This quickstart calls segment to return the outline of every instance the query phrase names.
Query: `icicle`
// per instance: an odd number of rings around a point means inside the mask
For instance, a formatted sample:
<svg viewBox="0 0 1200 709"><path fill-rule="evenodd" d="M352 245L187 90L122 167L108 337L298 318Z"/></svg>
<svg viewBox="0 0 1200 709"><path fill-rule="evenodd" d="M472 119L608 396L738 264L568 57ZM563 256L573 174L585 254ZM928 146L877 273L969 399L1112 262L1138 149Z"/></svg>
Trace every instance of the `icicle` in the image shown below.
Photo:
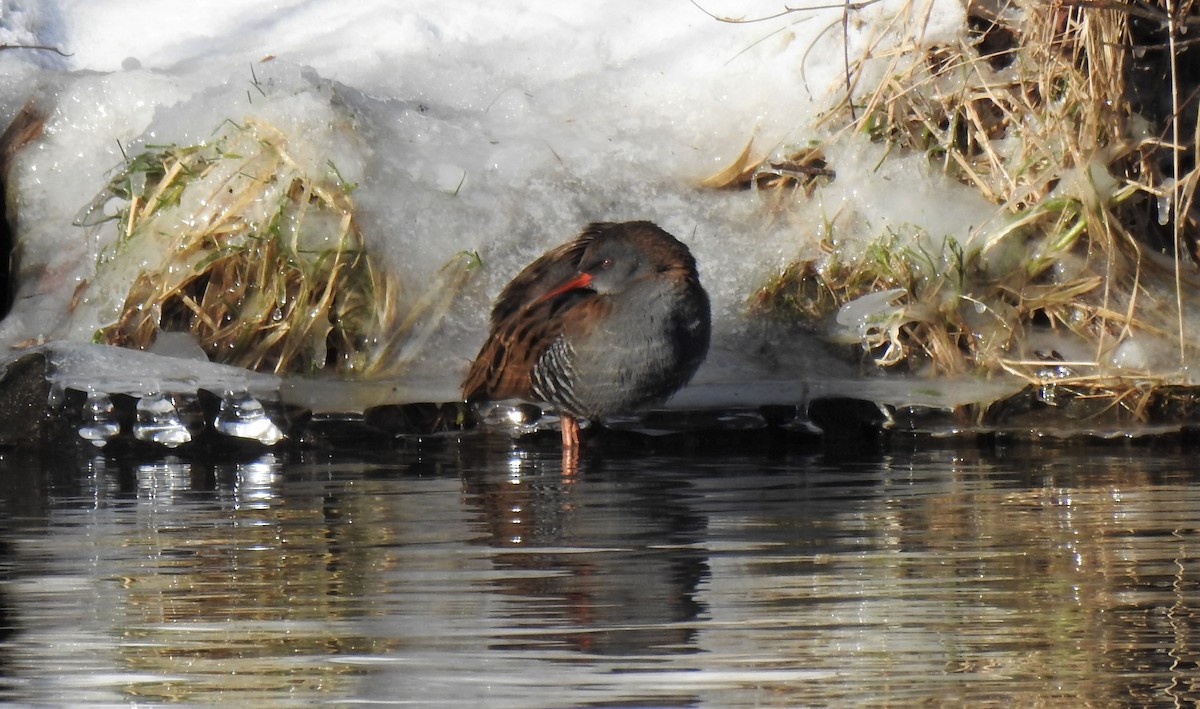
<svg viewBox="0 0 1200 709"><path fill-rule="evenodd" d="M229 436L254 440L269 446L274 445L284 438L284 434L267 414L261 402L244 392L227 392L222 397L219 411L214 422L214 429L218 432Z"/></svg>
<svg viewBox="0 0 1200 709"><path fill-rule="evenodd" d="M156 443L172 448L192 441L192 436L172 398L161 394L152 394L139 400L136 409L136 421L133 428L134 435L138 440Z"/></svg>
<svg viewBox="0 0 1200 709"><path fill-rule="evenodd" d="M1157 198L1157 215L1158 223L1164 226L1169 223L1171 208L1171 194L1162 195Z"/></svg>
<svg viewBox="0 0 1200 709"><path fill-rule="evenodd" d="M108 441L120 433L120 425L115 415L113 402L108 395L102 392L90 392L82 408L82 423L78 431L80 436L99 448L104 447Z"/></svg>

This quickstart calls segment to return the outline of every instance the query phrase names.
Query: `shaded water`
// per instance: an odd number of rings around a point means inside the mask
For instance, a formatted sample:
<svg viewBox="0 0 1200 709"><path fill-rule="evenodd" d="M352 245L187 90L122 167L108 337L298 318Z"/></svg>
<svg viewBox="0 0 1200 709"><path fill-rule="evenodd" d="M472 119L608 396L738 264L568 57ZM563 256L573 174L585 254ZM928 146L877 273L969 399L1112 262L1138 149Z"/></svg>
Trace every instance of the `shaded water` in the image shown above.
<svg viewBox="0 0 1200 709"><path fill-rule="evenodd" d="M515 444L501 438L478 437L355 458L307 453L294 461L268 456L239 463L209 464L168 457L137 463L85 457L51 464L9 455L0 461L0 699L29 704L229 702L267 706L380 704L518 707L631 706L1175 706L1199 700L1200 488L1190 454L1148 446L931 448L882 452L666 453L588 451L579 472L564 479L554 438Z"/></svg>

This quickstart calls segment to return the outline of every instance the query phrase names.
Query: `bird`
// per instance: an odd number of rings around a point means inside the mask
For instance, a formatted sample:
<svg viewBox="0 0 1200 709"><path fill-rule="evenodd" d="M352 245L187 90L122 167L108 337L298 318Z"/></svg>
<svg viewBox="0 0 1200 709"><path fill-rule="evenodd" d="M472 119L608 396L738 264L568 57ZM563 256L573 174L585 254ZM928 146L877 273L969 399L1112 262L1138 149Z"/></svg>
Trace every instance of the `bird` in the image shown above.
<svg viewBox="0 0 1200 709"><path fill-rule="evenodd" d="M688 383L706 357L711 339L711 313L709 296L701 284L694 258L687 246L650 221L592 222L575 238L548 251L524 268L499 294L492 309L488 335L463 382L461 391L467 403L512 399L547 405L559 415L563 451L579 450L579 419L595 420L660 404Z"/></svg>

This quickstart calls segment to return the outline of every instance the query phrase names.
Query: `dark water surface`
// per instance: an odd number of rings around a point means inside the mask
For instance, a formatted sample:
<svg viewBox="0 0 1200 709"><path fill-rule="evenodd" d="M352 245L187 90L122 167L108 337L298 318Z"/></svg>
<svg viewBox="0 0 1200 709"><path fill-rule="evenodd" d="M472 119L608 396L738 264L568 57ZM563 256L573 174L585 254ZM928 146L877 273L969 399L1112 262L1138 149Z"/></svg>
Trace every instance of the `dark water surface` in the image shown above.
<svg viewBox="0 0 1200 709"><path fill-rule="evenodd" d="M565 477L553 439L521 443L483 436L358 457L314 453L214 464L164 457L137 462L83 456L53 463L11 455L0 459L0 699L24 704L229 703L260 706L357 705L536 707L1057 706L1190 706L1200 699L1200 485L1192 452L1145 444L956 447L894 445L886 452L669 453L589 451L577 473Z"/></svg>

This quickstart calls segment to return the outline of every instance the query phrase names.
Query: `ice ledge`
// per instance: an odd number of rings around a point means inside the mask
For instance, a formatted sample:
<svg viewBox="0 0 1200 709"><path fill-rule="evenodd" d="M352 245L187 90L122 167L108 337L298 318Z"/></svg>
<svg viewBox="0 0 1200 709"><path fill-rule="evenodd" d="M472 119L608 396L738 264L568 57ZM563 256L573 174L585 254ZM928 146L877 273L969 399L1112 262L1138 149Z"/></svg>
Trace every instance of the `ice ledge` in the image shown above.
<svg viewBox="0 0 1200 709"><path fill-rule="evenodd" d="M96 345L58 342L13 354L0 364L0 448L45 447L118 450L131 446L154 450L239 445L255 448L295 445L389 447L408 437L457 436L472 428L503 429L521 435L554 428L557 419L527 404L474 412L458 400L457 382L449 376L440 380L346 381L329 378L281 377L195 359ZM1175 388L1154 401L1156 419L1134 425L1106 415L1087 398L1048 400L1024 381L950 381L891 376L855 378L766 379L721 383L702 377L657 411L603 421L605 435L719 432L725 441L731 436L767 432L815 440L900 430L949 436L1000 433L1034 437L1127 437L1188 431L1198 396L1193 390Z"/></svg>

